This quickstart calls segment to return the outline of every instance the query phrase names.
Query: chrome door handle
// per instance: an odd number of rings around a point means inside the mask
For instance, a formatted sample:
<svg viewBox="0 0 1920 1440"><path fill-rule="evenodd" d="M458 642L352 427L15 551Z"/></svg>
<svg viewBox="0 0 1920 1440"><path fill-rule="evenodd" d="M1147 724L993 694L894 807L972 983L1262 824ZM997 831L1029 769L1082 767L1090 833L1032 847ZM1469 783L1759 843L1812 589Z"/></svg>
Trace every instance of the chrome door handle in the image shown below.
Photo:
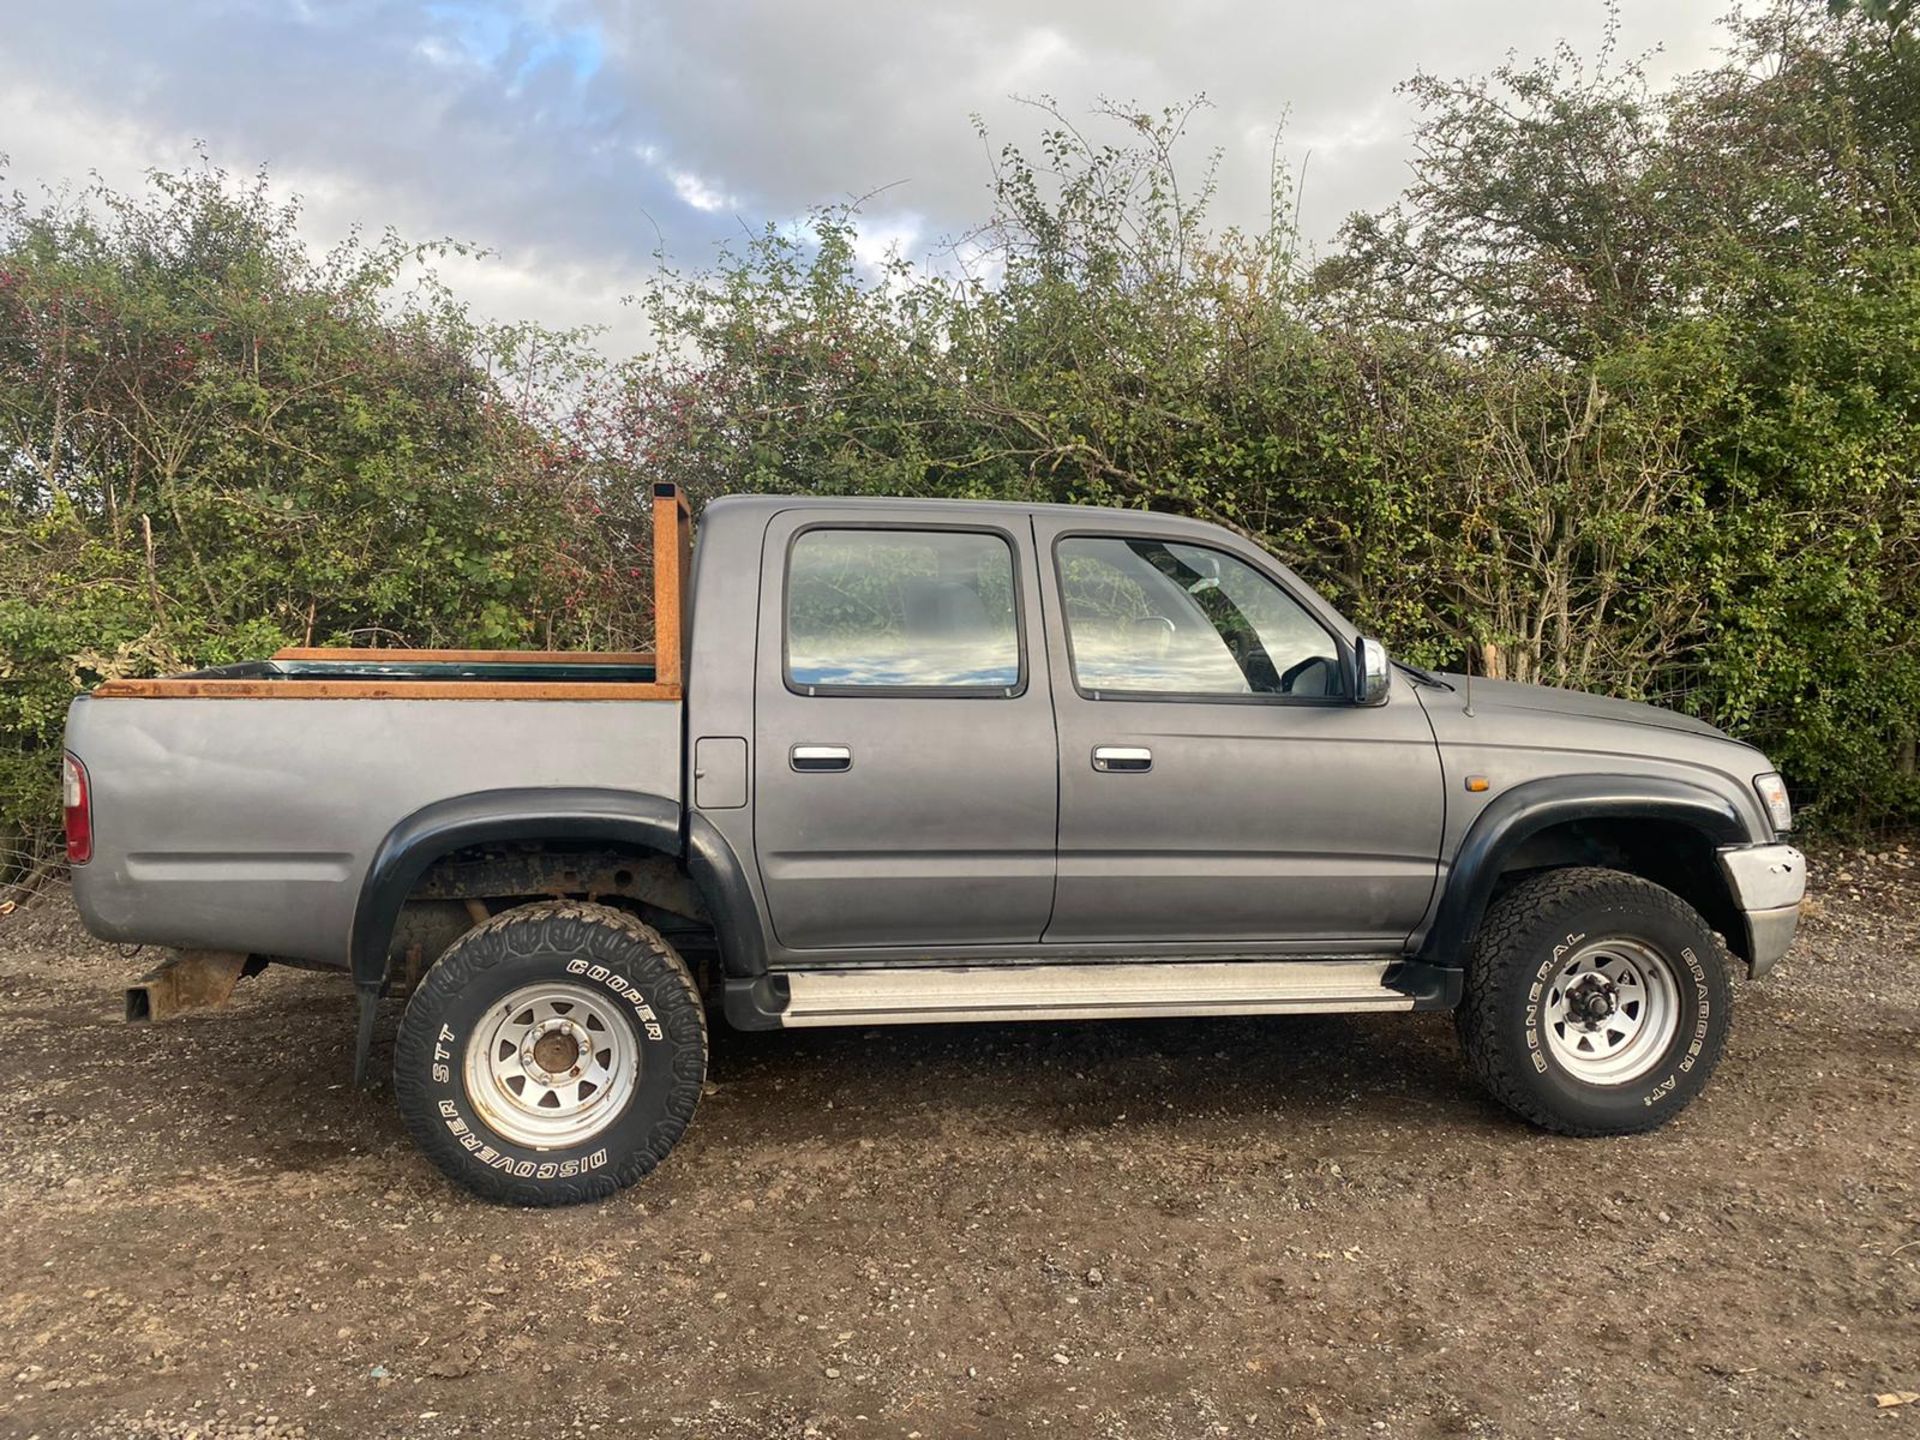
<svg viewBox="0 0 1920 1440"><path fill-rule="evenodd" d="M790 766L794 771L804 773L845 771L851 768L851 751L849 746L832 744L795 744L790 751Z"/></svg>
<svg viewBox="0 0 1920 1440"><path fill-rule="evenodd" d="M1097 772L1148 772L1152 765L1152 752L1148 747L1104 745L1095 747L1092 752L1092 766Z"/></svg>

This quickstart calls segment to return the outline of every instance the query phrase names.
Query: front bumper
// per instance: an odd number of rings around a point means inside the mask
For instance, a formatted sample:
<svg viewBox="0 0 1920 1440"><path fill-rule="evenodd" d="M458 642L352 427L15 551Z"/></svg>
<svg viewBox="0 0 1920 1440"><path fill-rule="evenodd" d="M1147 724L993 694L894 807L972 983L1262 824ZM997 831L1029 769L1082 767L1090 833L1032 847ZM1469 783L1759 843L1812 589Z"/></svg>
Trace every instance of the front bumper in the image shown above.
<svg viewBox="0 0 1920 1440"><path fill-rule="evenodd" d="M1746 927L1746 954L1750 978L1757 979L1768 973L1787 950L1795 934L1806 887L1806 861L1800 850L1783 842L1724 848L1719 853L1719 862Z"/></svg>

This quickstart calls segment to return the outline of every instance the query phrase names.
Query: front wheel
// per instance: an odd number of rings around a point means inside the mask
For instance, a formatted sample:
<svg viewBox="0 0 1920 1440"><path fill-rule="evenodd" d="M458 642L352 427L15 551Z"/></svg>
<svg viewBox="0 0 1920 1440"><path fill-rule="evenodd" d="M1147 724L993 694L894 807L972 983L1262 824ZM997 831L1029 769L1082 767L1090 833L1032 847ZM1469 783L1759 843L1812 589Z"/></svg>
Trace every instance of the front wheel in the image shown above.
<svg viewBox="0 0 1920 1440"><path fill-rule="evenodd" d="M1535 1124L1564 1134L1590 1136L1636 1133L1656 1128L1683 1108L1704 1088L1723 1051L1731 1022L1731 985L1721 944L1696 911L1665 888L1619 871L1578 867L1534 876L1515 885L1490 908L1473 948L1457 1023L1469 1063L1495 1098Z"/></svg>
<svg viewBox="0 0 1920 1440"><path fill-rule="evenodd" d="M674 1145L694 1112L704 1083L707 1049L704 1009L686 966L659 934L624 911L600 905L563 901L529 905L502 913L465 934L435 963L409 1001L396 1047L395 1089L404 1118L419 1147L450 1177L489 1200L540 1207L603 1198L649 1173Z"/></svg>

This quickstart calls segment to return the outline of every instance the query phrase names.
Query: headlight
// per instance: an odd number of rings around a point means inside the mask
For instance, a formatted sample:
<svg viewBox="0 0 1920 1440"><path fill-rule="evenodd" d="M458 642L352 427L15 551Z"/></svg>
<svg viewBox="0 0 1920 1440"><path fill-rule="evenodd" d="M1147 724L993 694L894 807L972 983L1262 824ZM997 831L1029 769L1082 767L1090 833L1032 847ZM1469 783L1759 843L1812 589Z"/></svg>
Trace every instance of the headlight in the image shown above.
<svg viewBox="0 0 1920 1440"><path fill-rule="evenodd" d="M1771 772L1754 777L1754 786L1768 813L1776 831L1784 832L1791 829L1792 815L1790 800L1782 777L1778 773Z"/></svg>

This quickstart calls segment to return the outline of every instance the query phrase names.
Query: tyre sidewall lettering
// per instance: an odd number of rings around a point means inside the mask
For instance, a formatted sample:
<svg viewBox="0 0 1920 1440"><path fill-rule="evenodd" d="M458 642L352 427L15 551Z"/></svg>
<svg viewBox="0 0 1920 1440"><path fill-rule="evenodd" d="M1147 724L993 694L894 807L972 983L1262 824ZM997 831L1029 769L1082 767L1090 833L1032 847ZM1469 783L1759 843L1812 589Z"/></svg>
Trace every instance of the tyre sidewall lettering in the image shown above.
<svg viewBox="0 0 1920 1440"><path fill-rule="evenodd" d="M1680 955L1687 968L1687 978L1691 982L1695 999L1695 1022L1688 1037L1688 1046L1677 1064L1677 1074L1668 1078L1668 1089L1679 1074L1690 1073L1704 1048L1713 1017L1713 1008L1706 968L1691 946L1681 948ZM1654 1103L1651 1096L1647 1103Z"/></svg>
<svg viewBox="0 0 1920 1440"><path fill-rule="evenodd" d="M1586 932L1574 932L1554 944L1546 959L1538 967L1528 988L1523 1017L1524 1042L1530 1062L1538 1074L1548 1074L1549 1066L1539 1021L1540 1009L1548 984L1567 954L1586 939Z"/></svg>
<svg viewBox="0 0 1920 1440"><path fill-rule="evenodd" d="M603 1146L583 1158L572 1158L556 1161L532 1161L504 1152L481 1137L466 1120L455 1101L442 1097L435 1104L450 1136L479 1162L516 1178L543 1181L570 1179L599 1169L607 1163L608 1151Z"/></svg>
<svg viewBox="0 0 1920 1440"><path fill-rule="evenodd" d="M642 987L604 965L577 957L568 961L565 970L569 976L586 979L608 990L631 1006L640 1029L647 1041L658 1042L664 1040L664 1028L652 1006L648 1003Z"/></svg>
<svg viewBox="0 0 1920 1440"><path fill-rule="evenodd" d="M1662 954L1679 962L1675 997L1683 1011L1674 1046L1666 1058L1669 1068L1617 1087L1596 1086L1574 1078L1551 1061L1541 1015L1548 986L1569 953L1593 933L1586 929L1564 932L1549 945L1529 979L1521 1015L1524 1049L1531 1068L1540 1076L1582 1098L1637 1094L1642 1107L1651 1109L1671 1101L1679 1091L1682 1078L1691 1073L1706 1046L1715 1015L1707 968L1692 945L1674 946L1644 938Z"/></svg>
<svg viewBox="0 0 1920 1440"><path fill-rule="evenodd" d="M670 1005L665 1015L653 1002L653 979L637 980L629 972L635 962L607 963L589 953L515 951L474 965L454 991L442 998L429 1041L407 1053L425 1110L423 1118L469 1158L465 1162L537 1188L607 1176L597 1183L613 1187L623 1182L612 1171L627 1164L636 1144L665 1152L686 1121L672 1114L671 1091L685 1085L684 1041L669 1037L670 1024L683 1034L682 1016ZM515 988L541 978L562 976L606 993L614 1002L613 1024L627 1023L642 1053L639 1086L621 1111L585 1141L565 1150L536 1150L517 1145L494 1132L466 1092L464 1049L480 1034L493 1008ZM704 1074L704 1045L694 1068Z"/></svg>

